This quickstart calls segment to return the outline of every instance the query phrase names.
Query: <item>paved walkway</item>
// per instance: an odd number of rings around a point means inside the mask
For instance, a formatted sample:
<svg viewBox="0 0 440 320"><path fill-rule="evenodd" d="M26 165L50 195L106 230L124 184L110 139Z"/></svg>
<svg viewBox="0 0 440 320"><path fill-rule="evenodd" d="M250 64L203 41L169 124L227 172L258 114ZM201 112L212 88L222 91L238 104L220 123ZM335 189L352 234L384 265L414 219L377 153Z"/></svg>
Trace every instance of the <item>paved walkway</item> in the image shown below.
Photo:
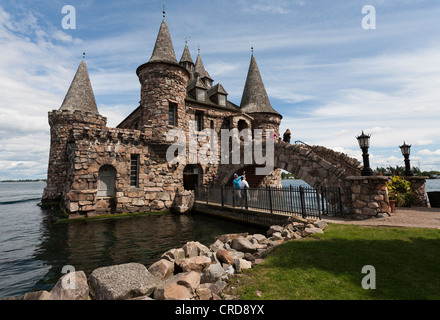
<svg viewBox="0 0 440 320"><path fill-rule="evenodd" d="M369 226L387 226L410 227L432 228L436 229L440 229L440 208L396 208L396 212L392 213L390 217L364 220L350 220L342 218L330 217L322 218L329 223L334 223L349 224Z"/></svg>

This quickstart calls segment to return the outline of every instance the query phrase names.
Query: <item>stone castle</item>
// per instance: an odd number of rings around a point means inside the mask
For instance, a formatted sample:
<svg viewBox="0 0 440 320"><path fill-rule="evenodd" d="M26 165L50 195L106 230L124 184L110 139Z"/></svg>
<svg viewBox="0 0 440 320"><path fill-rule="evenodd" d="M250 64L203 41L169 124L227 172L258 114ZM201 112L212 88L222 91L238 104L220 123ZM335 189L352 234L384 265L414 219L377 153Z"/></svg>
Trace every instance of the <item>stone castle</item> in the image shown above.
<svg viewBox="0 0 440 320"><path fill-rule="evenodd" d="M164 156L171 143L165 136L170 129L180 129L188 134L191 126L198 132L210 128L219 134L222 129L251 129L274 130L279 137L279 127L282 117L270 104L254 55L252 56L240 106L229 101L227 92L220 83L215 83L205 68L199 51L195 64L186 43L181 59L177 61L168 27L164 19L161 25L151 58L148 62L138 67L137 72L141 86L140 105L115 128L107 127L107 120L99 113L85 62L81 62L60 109L49 112L49 121L51 133L51 141L47 183L42 202L47 203L58 202L71 215L89 215L107 213L140 212L170 210L184 190L192 190L198 185L230 183L234 172L246 170L250 186L272 184L281 185L280 168L266 176L255 176L255 165L203 164L170 164Z"/></svg>

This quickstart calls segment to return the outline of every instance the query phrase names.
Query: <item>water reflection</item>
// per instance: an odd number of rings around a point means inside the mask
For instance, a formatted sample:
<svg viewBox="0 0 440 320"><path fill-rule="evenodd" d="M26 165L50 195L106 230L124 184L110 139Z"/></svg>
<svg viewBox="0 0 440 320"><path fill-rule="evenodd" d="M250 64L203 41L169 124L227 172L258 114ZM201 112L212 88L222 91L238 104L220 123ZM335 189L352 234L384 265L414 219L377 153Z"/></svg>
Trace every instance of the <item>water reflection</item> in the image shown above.
<svg viewBox="0 0 440 320"><path fill-rule="evenodd" d="M169 249L182 247L187 241L199 241L207 246L215 242L215 236L225 233L247 232L252 233L266 233L266 228L260 228L196 214L186 215L165 214L155 215L146 215L133 217L64 223L56 223L50 214L45 214L42 224L41 241L35 251L34 258L46 266L46 274L37 281L33 290L50 290L62 274L61 271L64 265L72 265L77 271L81 270L85 272L87 276L96 268L104 266L133 262L137 262L148 266L157 261L160 256Z"/></svg>

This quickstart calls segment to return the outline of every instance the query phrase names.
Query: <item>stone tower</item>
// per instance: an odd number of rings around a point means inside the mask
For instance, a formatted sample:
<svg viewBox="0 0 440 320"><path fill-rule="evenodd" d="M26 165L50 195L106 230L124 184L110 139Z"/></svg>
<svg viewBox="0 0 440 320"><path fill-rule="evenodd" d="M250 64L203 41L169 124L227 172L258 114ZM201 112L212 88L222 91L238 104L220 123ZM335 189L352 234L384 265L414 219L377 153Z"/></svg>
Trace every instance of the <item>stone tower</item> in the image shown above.
<svg viewBox="0 0 440 320"><path fill-rule="evenodd" d="M273 129L279 137L279 126L283 117L271 106L261 75L256 60L253 54L252 55L244 90L240 106L241 111L249 115L253 118L253 129Z"/></svg>
<svg viewBox="0 0 440 320"><path fill-rule="evenodd" d="M44 191L43 198L43 203L60 201L63 194L67 193L69 177L72 171L71 164L71 160L75 155L75 151L72 134L74 128L85 126L98 127L105 127L106 123L106 119L99 114L89 76L86 64L83 60L79 66L70 87L60 108L49 113L49 122L51 133L51 142L49 160L47 185Z"/></svg>
<svg viewBox="0 0 440 320"><path fill-rule="evenodd" d="M153 143L163 143L166 139L166 134L169 129L174 128L185 129L185 100L190 73L186 68L178 63L174 50L168 27L163 19L158 35L151 59L146 63L137 68L137 73L141 86L140 119L139 128L152 134L151 139Z"/></svg>

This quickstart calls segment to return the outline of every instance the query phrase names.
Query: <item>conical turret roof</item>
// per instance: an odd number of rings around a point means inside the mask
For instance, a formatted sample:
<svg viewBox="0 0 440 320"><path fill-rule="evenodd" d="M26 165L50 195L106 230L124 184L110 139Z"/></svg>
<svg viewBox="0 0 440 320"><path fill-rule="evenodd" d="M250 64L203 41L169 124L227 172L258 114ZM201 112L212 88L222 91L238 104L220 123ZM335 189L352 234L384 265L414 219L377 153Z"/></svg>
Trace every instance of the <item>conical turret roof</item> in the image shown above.
<svg viewBox="0 0 440 320"><path fill-rule="evenodd" d="M203 80L203 78L207 78L211 80L213 80L208 73L205 68L201 57L200 54L198 54L195 65L195 73L197 73Z"/></svg>
<svg viewBox="0 0 440 320"><path fill-rule="evenodd" d="M240 107L241 107L241 111L249 114L256 113L271 113L279 115L279 113L273 109L270 103L262 78L254 55L252 55L249 69L245 86Z"/></svg>
<svg viewBox="0 0 440 320"><path fill-rule="evenodd" d="M87 68L86 64L83 60L79 66L69 89L61 106L59 110L67 110L73 112L77 110L95 113L95 114L99 114L96 103L95 98L92 87Z"/></svg>
<svg viewBox="0 0 440 320"><path fill-rule="evenodd" d="M194 64L187 44L185 44L185 46L181 59L179 63L190 62L192 64Z"/></svg>
<svg viewBox="0 0 440 320"><path fill-rule="evenodd" d="M168 27L164 19L161 25L153 52L153 53L149 62L168 62L177 64L177 60Z"/></svg>

